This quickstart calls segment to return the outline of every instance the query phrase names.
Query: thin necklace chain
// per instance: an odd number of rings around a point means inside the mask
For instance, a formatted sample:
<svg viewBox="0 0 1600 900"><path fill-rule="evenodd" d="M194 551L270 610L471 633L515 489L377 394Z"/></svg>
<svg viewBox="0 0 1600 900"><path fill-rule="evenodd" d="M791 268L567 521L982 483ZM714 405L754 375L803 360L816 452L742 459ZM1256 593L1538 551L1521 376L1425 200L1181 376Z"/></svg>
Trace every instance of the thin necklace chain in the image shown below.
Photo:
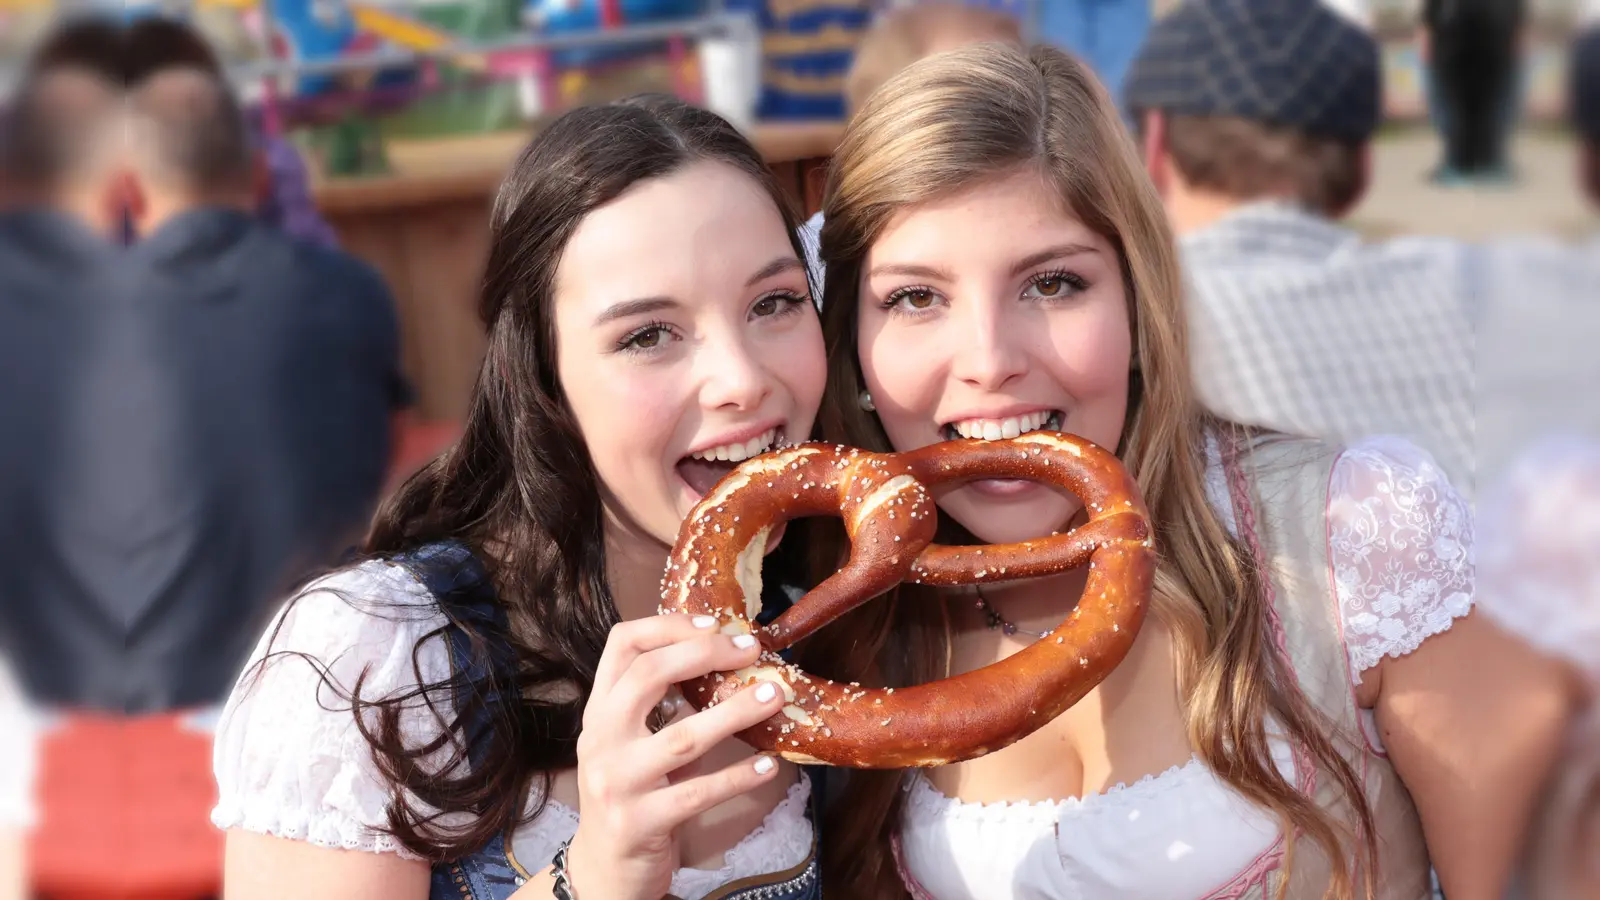
<svg viewBox="0 0 1600 900"><path fill-rule="evenodd" d="M975 606L983 615L990 630L998 630L1009 636L1021 635L1038 639L1044 638L1049 633L1032 631L1022 628L1004 617L986 600L980 588L975 585L974 590L977 599Z"/></svg>

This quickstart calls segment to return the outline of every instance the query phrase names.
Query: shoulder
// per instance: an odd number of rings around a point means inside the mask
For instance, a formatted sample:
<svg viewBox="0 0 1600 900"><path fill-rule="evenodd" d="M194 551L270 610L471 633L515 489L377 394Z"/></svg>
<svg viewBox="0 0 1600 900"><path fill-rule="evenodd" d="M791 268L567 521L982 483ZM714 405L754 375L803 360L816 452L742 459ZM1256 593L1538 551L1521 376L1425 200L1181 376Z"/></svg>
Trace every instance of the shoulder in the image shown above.
<svg viewBox="0 0 1600 900"><path fill-rule="evenodd" d="M392 302L391 293L386 282L376 268L358 257L339 249L315 244L293 238L280 233L276 236L293 256L293 261L308 279L315 279L323 285L318 292L324 296L355 296L388 304Z"/></svg>
<svg viewBox="0 0 1600 900"><path fill-rule="evenodd" d="M314 327L317 339L343 341L346 348L367 347L388 356L398 352L399 328L398 312L393 295L380 273L365 261L338 249L315 245L283 234L277 229L262 225L258 232L272 232L260 239L270 243L270 249L257 253L252 270L264 280L271 279L271 292L286 314L293 315L302 325Z"/></svg>
<svg viewBox="0 0 1600 900"><path fill-rule="evenodd" d="M367 733L374 724L370 704L387 701L400 707L399 727L408 746L421 746L440 737L440 722L448 719L449 699L425 688L451 678L450 657L441 635L448 621L427 589L401 565L371 560L316 580L289 601L267 630L223 710L214 740L213 763L220 796L212 817L215 824L345 849L398 852L400 847L384 833L394 790L374 759ZM449 756L448 741L432 759L442 762Z"/></svg>
<svg viewBox="0 0 1600 900"><path fill-rule="evenodd" d="M1474 524L1470 506L1429 453L1409 442L1395 437L1376 437L1353 443L1340 453L1332 468L1328 493L1327 536L1331 573L1354 680L1385 658L1408 654L1430 637L1448 630L1456 619L1471 611L1475 587Z"/></svg>
<svg viewBox="0 0 1600 900"><path fill-rule="evenodd" d="M369 676L361 688L365 699L378 699L378 694L414 685L417 679L405 663L424 637L449 623L430 591L406 567L384 560L369 560L312 581L285 603L259 642L229 702L229 708L248 709L254 693L282 694L286 683L311 690L318 680L332 680L327 688L347 691L364 672Z"/></svg>

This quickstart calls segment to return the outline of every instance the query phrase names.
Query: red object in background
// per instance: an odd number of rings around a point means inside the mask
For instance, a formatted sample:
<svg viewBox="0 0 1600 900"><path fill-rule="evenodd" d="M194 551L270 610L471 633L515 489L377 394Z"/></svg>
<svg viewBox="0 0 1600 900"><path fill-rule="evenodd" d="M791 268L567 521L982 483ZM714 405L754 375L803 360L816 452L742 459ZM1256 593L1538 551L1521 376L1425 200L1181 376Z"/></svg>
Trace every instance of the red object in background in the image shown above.
<svg viewBox="0 0 1600 900"><path fill-rule="evenodd" d="M397 438L395 442L386 492L390 492L407 478L447 449L459 438L463 428L462 423L448 420L423 422L403 421L399 424Z"/></svg>
<svg viewBox="0 0 1600 900"><path fill-rule="evenodd" d="M186 727L180 714L149 717L70 716L43 736L39 777L40 823L31 840L30 859L35 893L46 900L194 900L221 895L222 835L208 820L217 795L211 771L211 736Z"/></svg>
<svg viewBox="0 0 1600 900"><path fill-rule="evenodd" d="M602 27L609 28L620 27L623 23L623 17L621 9L621 0L600 0L599 4Z"/></svg>

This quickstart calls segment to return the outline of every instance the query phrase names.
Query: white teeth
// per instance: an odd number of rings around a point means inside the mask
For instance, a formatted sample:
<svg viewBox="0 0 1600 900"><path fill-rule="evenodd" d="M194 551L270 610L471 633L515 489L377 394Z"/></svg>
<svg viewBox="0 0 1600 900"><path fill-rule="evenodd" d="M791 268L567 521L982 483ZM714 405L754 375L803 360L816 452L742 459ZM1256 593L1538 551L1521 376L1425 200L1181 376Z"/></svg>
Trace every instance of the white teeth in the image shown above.
<svg viewBox="0 0 1600 900"><path fill-rule="evenodd" d="M1040 411L1021 416L1002 419L970 419L953 423L949 426L959 436L972 439L993 440L1009 439L1042 428L1056 416L1055 411Z"/></svg>
<svg viewBox="0 0 1600 900"><path fill-rule="evenodd" d="M713 461L739 462L757 456L771 448L779 432L774 428L744 443L721 445L691 454L692 458Z"/></svg>

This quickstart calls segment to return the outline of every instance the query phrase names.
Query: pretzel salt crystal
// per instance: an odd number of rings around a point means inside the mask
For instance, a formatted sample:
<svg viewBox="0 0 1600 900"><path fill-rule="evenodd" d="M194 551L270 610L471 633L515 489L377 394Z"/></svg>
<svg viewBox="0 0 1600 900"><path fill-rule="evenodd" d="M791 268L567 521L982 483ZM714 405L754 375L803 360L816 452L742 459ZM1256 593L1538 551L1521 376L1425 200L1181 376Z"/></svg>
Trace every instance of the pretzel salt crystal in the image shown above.
<svg viewBox="0 0 1600 900"><path fill-rule="evenodd" d="M764 630L762 660L748 669L699 678L681 686L690 704L702 710L760 679L774 681L784 693L785 704L777 715L739 736L756 748L799 762L863 768L934 767L980 756L1024 738L1078 701L1121 663L1143 621L1156 565L1151 530L1137 487L1115 456L1078 437L1048 432L1032 432L1006 441L956 440L901 454L881 454L811 443L757 457L735 468L696 506L681 531L664 579L662 611L717 616L725 633L749 633L761 607L761 565L772 526L795 517L842 515L853 544L848 562ZM872 689L816 678L784 661L775 653L904 580L937 585L997 582L1056 574L1087 564L1090 570L1082 599L1063 624L1024 650L990 666L916 687ZM928 487L945 482L995 478L1035 480L1063 488L1080 497L1089 515L1086 525L1065 534L1015 544L951 547L932 544L937 511Z"/></svg>

